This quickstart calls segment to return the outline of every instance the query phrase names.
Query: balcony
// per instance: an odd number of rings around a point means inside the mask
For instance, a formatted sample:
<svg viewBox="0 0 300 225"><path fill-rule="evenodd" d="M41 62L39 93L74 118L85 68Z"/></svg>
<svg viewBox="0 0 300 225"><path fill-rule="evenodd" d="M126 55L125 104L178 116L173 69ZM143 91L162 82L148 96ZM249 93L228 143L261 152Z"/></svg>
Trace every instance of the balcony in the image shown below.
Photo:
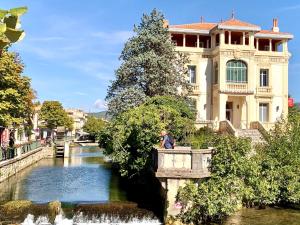
<svg viewBox="0 0 300 225"><path fill-rule="evenodd" d="M261 96L272 96L272 87L260 87L256 88L256 95Z"/></svg>
<svg viewBox="0 0 300 225"><path fill-rule="evenodd" d="M196 84L192 84L191 87L192 85L192 93L193 95L197 95L200 94L200 86Z"/></svg>
<svg viewBox="0 0 300 225"><path fill-rule="evenodd" d="M226 83L225 86L225 88L220 88L220 93L224 93L241 94L253 94L254 92L254 91L250 89L248 83Z"/></svg>

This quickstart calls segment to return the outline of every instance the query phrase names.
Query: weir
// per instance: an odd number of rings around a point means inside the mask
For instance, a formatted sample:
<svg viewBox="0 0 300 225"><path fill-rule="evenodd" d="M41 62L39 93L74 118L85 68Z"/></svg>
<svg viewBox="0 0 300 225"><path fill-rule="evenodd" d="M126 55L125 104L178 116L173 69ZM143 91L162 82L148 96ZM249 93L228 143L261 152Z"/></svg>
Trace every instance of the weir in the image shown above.
<svg viewBox="0 0 300 225"><path fill-rule="evenodd" d="M176 201L176 197L179 186L184 186L187 181L192 180L196 181L205 178L210 177L210 173L209 169L210 165L213 148L203 149L192 149L188 147L177 147L174 149L157 149L156 152L155 163L156 171L155 175L161 183L164 193L166 201L166 207L167 216L173 216L177 215L180 211L181 207Z"/></svg>

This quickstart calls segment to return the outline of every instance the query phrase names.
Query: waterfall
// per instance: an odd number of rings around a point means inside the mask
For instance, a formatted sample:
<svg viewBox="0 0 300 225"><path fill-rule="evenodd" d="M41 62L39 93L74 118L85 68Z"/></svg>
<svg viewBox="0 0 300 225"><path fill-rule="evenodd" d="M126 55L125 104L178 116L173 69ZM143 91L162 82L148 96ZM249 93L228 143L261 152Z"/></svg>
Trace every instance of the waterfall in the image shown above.
<svg viewBox="0 0 300 225"><path fill-rule="evenodd" d="M117 215L113 217L112 216L104 215L100 216L102 217L94 217L90 218L86 216L84 216L81 212L76 215L71 219L66 218L63 214L63 213L60 214L56 216L56 217L53 225L112 225L110 224L117 225L138 225L142 224L151 225L161 225L161 223L158 219L146 218L148 217L143 218L133 217L125 221L121 219ZM33 215L29 214L26 218L21 225L52 225L49 221L49 219L45 216L40 216L35 219Z"/></svg>

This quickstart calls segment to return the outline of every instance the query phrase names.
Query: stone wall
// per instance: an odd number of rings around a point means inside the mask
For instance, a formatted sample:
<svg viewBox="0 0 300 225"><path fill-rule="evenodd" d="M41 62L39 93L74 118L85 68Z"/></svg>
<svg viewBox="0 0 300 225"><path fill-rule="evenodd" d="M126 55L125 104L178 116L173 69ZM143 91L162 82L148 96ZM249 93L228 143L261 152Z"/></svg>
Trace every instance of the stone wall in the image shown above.
<svg viewBox="0 0 300 225"><path fill-rule="evenodd" d="M161 184L164 194L166 202L166 216L176 216L180 212L181 206L176 201L176 197L179 187L184 186L187 181L196 181L201 182L200 179L210 177L210 170L209 170L212 152L214 148L204 149L192 149L180 146L175 149L157 149L156 154L154 158L156 170L155 176L159 179Z"/></svg>
<svg viewBox="0 0 300 225"><path fill-rule="evenodd" d="M7 179L8 178L14 175L25 168L35 163L44 158L51 158L54 156L54 152L53 147L42 147L35 150L33 150L15 158L2 162L0 162L0 183Z"/></svg>

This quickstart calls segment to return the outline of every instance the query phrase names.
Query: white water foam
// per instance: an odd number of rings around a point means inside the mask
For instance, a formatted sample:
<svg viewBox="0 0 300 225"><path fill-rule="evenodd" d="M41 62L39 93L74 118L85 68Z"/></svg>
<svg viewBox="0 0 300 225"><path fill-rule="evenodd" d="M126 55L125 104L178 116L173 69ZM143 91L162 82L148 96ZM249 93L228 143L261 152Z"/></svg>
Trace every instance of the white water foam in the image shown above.
<svg viewBox="0 0 300 225"><path fill-rule="evenodd" d="M73 217L73 219L69 219L65 218L63 214L61 214L56 216L54 223L54 225L139 225L143 224L150 225L161 225L161 224L159 220L144 218L143 219L133 218L131 219L127 222L122 221L121 219L117 217L111 218L104 215L100 218L87 219L81 214L78 215ZM47 217L43 216L39 216L35 221L35 219L33 215L29 214L21 225L52 225L49 221Z"/></svg>

